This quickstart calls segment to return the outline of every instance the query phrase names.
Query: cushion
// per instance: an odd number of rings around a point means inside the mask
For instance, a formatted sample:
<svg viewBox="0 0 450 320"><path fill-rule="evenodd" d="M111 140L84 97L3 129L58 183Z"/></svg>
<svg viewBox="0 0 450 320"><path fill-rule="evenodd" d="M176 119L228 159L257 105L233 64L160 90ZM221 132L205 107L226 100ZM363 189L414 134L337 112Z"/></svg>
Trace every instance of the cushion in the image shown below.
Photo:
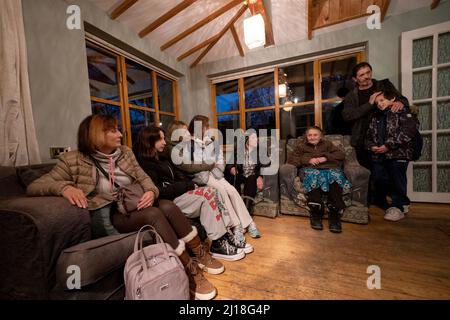
<svg viewBox="0 0 450 320"><path fill-rule="evenodd" d="M19 182L17 178L16 171L14 167L0 166L0 199L7 199L11 197L23 195L25 194L25 191Z"/></svg>
<svg viewBox="0 0 450 320"><path fill-rule="evenodd" d="M69 266L76 266L80 267L81 287L95 283L112 272L124 266L128 257L133 253L135 237L137 233L132 233L122 234L109 236L85 242L66 249L61 253L57 263L56 276L58 284L63 288L67 288L66 282L70 276L75 273L67 273Z"/></svg>
<svg viewBox="0 0 450 320"><path fill-rule="evenodd" d="M25 188L35 180L39 178L43 175L49 172L53 169L54 165L55 164L41 164L43 165L26 166L17 168L17 175L22 186Z"/></svg>

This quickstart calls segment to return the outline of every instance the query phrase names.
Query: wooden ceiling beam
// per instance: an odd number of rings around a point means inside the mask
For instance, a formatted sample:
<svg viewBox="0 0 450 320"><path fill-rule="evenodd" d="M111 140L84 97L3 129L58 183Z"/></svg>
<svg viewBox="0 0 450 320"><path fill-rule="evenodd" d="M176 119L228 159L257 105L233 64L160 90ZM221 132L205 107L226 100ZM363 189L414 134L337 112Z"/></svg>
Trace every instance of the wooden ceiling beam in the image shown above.
<svg viewBox="0 0 450 320"><path fill-rule="evenodd" d="M312 40L313 22L313 0L308 0L306 8L307 12L306 14L307 18L308 30L307 29L308 35L308 40Z"/></svg>
<svg viewBox="0 0 450 320"><path fill-rule="evenodd" d="M197 1L198 0L184 0L176 6L165 13L139 32L139 36L142 38L144 37L176 15Z"/></svg>
<svg viewBox="0 0 450 320"><path fill-rule="evenodd" d="M124 0L121 4L114 9L110 16L111 18L111 19L115 20L137 2L139 0Z"/></svg>
<svg viewBox="0 0 450 320"><path fill-rule="evenodd" d="M234 24L230 27L230 28L235 42L238 50L239 50L239 54L243 57L244 57L244 53L243 48L240 41L235 27Z"/></svg>
<svg viewBox="0 0 450 320"><path fill-rule="evenodd" d="M441 0L433 0L431 6L430 4L430 9L432 10L434 9L439 5L440 1Z"/></svg>
<svg viewBox="0 0 450 320"><path fill-rule="evenodd" d="M173 38L163 45L161 46L161 50L163 51L170 47L184 38L195 31L202 27L219 16L223 14L239 4L241 4L243 0L232 0L227 4L214 12L205 18L195 24L191 27L186 30Z"/></svg>
<svg viewBox="0 0 450 320"><path fill-rule="evenodd" d="M249 6L250 12L251 10L252 15L259 14L261 14L263 18L265 26L265 30L266 42L265 47L269 46L274 45L274 39L272 25L270 20L266 12L263 0L256 0L253 4L250 0Z"/></svg>
<svg viewBox="0 0 450 320"><path fill-rule="evenodd" d="M190 67L192 68L196 66L201 60L211 49L222 37L226 32L238 19L247 9L247 5L245 3L239 10L227 24L218 34L216 39L208 45L208 46L197 58L191 65Z"/></svg>
<svg viewBox="0 0 450 320"><path fill-rule="evenodd" d="M206 46L216 39L219 36L217 35L214 36L208 39L196 46L190 49L178 57L177 60L180 61L184 59L202 48Z"/></svg>
<svg viewBox="0 0 450 320"><path fill-rule="evenodd" d="M383 3L383 7L381 9L381 22L383 22L385 17L390 4L390 0L384 0Z"/></svg>

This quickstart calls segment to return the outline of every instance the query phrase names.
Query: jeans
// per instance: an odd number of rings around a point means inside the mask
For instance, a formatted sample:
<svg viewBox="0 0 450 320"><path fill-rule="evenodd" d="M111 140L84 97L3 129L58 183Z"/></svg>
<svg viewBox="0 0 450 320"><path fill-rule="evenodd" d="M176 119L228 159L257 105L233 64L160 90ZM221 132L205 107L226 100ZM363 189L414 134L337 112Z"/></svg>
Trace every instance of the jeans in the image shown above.
<svg viewBox="0 0 450 320"><path fill-rule="evenodd" d="M387 194L388 186L392 187L391 193L392 197L392 206L399 208L403 213L403 206L411 204L407 194L407 176L406 174L409 162L408 160L394 160L374 161L372 173L378 193L384 193L385 197Z"/></svg>

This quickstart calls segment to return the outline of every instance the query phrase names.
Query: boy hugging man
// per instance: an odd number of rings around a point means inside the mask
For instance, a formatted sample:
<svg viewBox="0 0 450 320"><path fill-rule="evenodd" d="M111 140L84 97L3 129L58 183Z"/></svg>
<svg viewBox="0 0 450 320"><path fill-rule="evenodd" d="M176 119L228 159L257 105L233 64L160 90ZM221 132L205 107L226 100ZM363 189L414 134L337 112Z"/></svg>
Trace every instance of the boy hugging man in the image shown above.
<svg viewBox="0 0 450 320"><path fill-rule="evenodd" d="M384 205L387 209L384 218L389 221L397 221L404 218L409 209L410 201L407 195L407 168L409 163L413 158L414 145L412 139L418 131L419 123L416 117L411 114L409 109L406 108L399 112L395 113L390 110L395 101L399 98L398 93L391 89L381 87L375 101L377 109L373 116L367 133L366 146L372 153L373 164L372 175L375 183L375 187L384 200ZM389 190L392 198L392 203L389 208L386 198Z"/></svg>

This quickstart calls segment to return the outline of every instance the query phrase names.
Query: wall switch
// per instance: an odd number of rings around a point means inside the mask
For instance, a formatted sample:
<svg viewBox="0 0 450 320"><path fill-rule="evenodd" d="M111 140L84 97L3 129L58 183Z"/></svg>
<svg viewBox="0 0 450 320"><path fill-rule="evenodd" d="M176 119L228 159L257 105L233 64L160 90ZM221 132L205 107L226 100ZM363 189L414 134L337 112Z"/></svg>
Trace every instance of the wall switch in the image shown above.
<svg viewBox="0 0 450 320"><path fill-rule="evenodd" d="M52 159L58 159L59 156L63 153L71 151L71 147L50 147L50 155Z"/></svg>

